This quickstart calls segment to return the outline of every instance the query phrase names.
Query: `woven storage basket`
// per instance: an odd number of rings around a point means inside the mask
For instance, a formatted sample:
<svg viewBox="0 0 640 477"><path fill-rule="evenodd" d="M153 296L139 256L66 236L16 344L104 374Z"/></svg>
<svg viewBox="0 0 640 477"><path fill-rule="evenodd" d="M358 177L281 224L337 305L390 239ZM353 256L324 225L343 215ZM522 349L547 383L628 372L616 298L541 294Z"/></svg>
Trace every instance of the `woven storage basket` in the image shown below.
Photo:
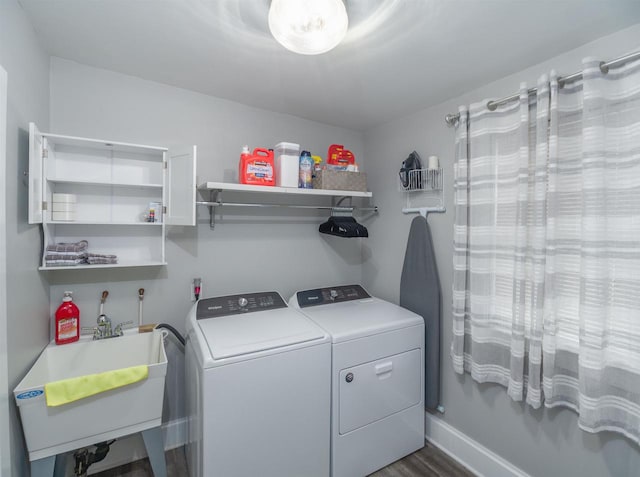
<svg viewBox="0 0 640 477"><path fill-rule="evenodd" d="M343 190L367 192L367 186L366 173L362 172L336 171L326 170L316 171L316 175L313 179L313 188L317 189Z"/></svg>

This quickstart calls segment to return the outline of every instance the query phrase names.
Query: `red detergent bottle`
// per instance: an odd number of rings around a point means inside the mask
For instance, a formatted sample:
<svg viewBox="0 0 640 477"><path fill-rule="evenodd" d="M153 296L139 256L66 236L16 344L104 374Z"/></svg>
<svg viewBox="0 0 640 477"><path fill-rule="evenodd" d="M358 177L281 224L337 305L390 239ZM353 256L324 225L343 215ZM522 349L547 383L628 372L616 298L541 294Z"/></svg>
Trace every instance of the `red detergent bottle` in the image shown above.
<svg viewBox="0 0 640 477"><path fill-rule="evenodd" d="M72 301L72 291L65 291L64 294L63 302L58 308L55 314L55 340L58 345L74 342L79 340L80 332L80 313L78 308Z"/></svg>
<svg viewBox="0 0 640 477"><path fill-rule="evenodd" d="M276 181L274 157L274 151L261 148L255 148L251 154L245 145L240 157L239 170L239 180L240 184L271 186L275 186Z"/></svg>

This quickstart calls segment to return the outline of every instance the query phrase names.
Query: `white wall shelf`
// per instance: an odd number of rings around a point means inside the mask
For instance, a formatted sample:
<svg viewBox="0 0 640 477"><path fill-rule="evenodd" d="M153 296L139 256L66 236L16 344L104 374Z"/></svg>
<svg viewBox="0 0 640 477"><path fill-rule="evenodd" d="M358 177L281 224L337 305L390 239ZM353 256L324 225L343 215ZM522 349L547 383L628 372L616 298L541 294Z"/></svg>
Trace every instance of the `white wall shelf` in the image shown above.
<svg viewBox="0 0 640 477"><path fill-rule="evenodd" d="M378 209L376 206L365 207L345 206L340 205L345 198L372 198L372 192L341 190L309 189L290 188L271 186L263 186L218 182L207 182L197 188L203 193L209 193L210 201L200 201L195 204L209 207L211 229L215 228L215 209L222 206L276 208L290 208L324 210L329 210L333 213L350 214L355 210L377 213ZM239 192L251 194L269 194L292 197L301 196L332 197L332 206L321 206L286 204L254 203L241 202L237 203L225 202L221 200L221 194L225 191Z"/></svg>
<svg viewBox="0 0 640 477"><path fill-rule="evenodd" d="M46 133L40 133L33 122L30 127L29 185L29 223L43 224L44 244L39 270L67 270L159 266L166 265L165 252L166 225L195 225L196 184L195 180L196 152L195 146L173 150L165 148ZM116 255L118 264L82 264L62 266L50 261L47 267L47 246L63 243L74 243L82 240L88 240L88 253ZM73 195L71 203L53 203L53 196L57 193ZM153 203L158 222L146 222L144 217Z"/></svg>
<svg viewBox="0 0 640 477"><path fill-rule="evenodd" d="M235 191L250 193L264 193L279 194L300 195L321 196L344 197L372 197L372 192L341 190L309 189L290 188L271 186L261 186L231 183L215 182L206 182L198 187L200 190Z"/></svg>

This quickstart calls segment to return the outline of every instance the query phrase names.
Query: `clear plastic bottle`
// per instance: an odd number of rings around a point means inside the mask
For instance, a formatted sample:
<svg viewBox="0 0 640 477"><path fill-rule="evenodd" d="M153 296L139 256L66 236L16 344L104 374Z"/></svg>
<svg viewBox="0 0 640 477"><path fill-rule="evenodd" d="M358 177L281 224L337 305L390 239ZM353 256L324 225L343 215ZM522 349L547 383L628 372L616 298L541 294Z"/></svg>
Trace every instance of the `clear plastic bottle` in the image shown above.
<svg viewBox="0 0 640 477"><path fill-rule="evenodd" d="M313 187L312 183L312 179L314 164L314 162L309 151L302 151L299 162L299 182L298 184L299 188L307 189L311 189Z"/></svg>

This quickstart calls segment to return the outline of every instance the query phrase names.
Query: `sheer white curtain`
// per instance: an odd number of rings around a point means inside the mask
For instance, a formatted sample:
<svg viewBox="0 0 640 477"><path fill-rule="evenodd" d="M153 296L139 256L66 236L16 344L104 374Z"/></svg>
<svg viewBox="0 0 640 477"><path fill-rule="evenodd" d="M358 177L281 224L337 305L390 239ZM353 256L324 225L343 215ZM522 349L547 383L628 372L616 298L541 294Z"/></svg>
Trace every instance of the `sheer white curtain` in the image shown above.
<svg viewBox="0 0 640 477"><path fill-rule="evenodd" d="M456 136L453 310L453 338L451 351L456 372L468 371L476 381L501 383L514 400L526 400L532 407L565 405L579 411L581 428L591 431L616 430L640 443L640 61L602 74L597 61L584 60L584 80L559 87L556 74L539 79L535 101L531 101L523 84L518 100L490 111L483 102L462 110Z"/></svg>
<svg viewBox="0 0 640 477"><path fill-rule="evenodd" d="M579 425L587 431L616 430L640 443L640 62L634 62L605 74L600 71L599 61L588 59L583 63L583 82L560 89L553 74L551 80L552 91L550 139L549 200L544 336L544 393L547 407L565 405L579 411Z"/></svg>
<svg viewBox="0 0 640 477"><path fill-rule="evenodd" d="M453 331L452 354L455 371L461 373L466 369L478 382L497 382L507 387L509 395L516 400L523 399L525 386L533 387L528 393L536 406L540 405L540 381L544 263L544 230L546 159L546 126L548 119L548 87L542 87L539 94L540 108L535 101L530 101L526 85L522 83L518 101L499 106L495 111L490 111L484 102L471 105L468 114L462 109L457 130L454 180L456 217L454 235ZM539 139L535 125L538 121L544 124L545 133ZM526 377L533 374L538 376L527 381Z"/></svg>

